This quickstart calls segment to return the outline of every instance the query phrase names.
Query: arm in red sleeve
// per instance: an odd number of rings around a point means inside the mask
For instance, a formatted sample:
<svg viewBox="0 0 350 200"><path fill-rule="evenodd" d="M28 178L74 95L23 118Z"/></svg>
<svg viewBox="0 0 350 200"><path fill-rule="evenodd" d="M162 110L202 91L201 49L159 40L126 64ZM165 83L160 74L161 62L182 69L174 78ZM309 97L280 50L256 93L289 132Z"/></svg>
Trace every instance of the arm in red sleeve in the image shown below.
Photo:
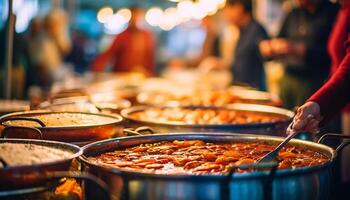
<svg viewBox="0 0 350 200"><path fill-rule="evenodd" d="M320 123L323 124L329 120L337 113L341 111L341 110L350 100L350 34L348 37L348 41L346 45L347 53L345 57L339 67L335 73L327 83L314 94L308 101L312 101L317 102L320 106L321 110L321 114L325 119Z"/></svg>
<svg viewBox="0 0 350 200"><path fill-rule="evenodd" d="M103 71L108 63L109 62L112 60L114 55L116 55L116 53L118 50L120 41L120 37L118 36L117 36L110 47L104 52L96 57L93 61L91 65L91 70L94 71Z"/></svg>

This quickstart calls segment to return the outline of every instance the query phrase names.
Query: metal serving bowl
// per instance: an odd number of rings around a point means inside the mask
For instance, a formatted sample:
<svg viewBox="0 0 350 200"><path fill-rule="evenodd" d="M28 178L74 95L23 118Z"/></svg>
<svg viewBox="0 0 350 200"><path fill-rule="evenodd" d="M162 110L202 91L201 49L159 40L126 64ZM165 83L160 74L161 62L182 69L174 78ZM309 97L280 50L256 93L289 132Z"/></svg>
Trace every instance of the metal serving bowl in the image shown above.
<svg viewBox="0 0 350 200"><path fill-rule="evenodd" d="M12 189L26 187L32 187L42 182L37 178L42 176L46 173L56 171L68 171L71 165L73 159L78 158L82 154L82 150L78 146L71 144L53 141L49 141L26 139L0 139L0 143L25 144L33 144L70 152L71 154L69 157L56 160L58 161L37 163L39 164L24 165L6 166L5 162L2 158L3 167L0 167L0 190L8 189ZM41 152L44 154L47 152Z"/></svg>
<svg viewBox="0 0 350 200"><path fill-rule="evenodd" d="M145 110L152 107L141 106L137 107L133 107L128 109L122 110L121 114L127 122L128 126L134 128L142 126L147 126L152 128L156 133L177 132L199 132L203 131L208 132L226 132L249 133L269 135L285 135L285 131L288 125L291 121L294 115L294 112L284 109L270 106L251 104L231 104L231 105L220 107L206 107L202 106L180 107L183 108L187 108L194 109L198 108L211 109L230 109L239 111L261 113L269 114L278 115L286 119L277 122L265 123L232 124L212 125L214 124L198 125L191 125L183 123L170 123L153 121L141 120L135 119L130 116L133 113Z"/></svg>
<svg viewBox="0 0 350 200"><path fill-rule="evenodd" d="M316 151L323 154L329 158L329 161L322 165L292 169L277 169L272 166L264 167L268 170L259 170L261 166L249 166L257 171L245 173L232 173L224 175L163 175L148 173L124 171L113 168L98 165L89 161L87 157L94 156L111 151L141 144L163 141L184 140L202 140L208 142L261 142L269 144L279 144L284 138L265 136L233 134L194 133L179 134L167 134L131 137L107 140L93 143L83 147L84 154L80 157L83 171L90 172L105 181L109 187L114 199L141 199L145 200L150 199L154 200L171 199L182 200L195 199L212 200L216 199L241 200L261 200L265 199L282 200L311 200L330 199L332 180L332 171L337 156L337 152L350 143L350 141L343 143L340 147L335 150L325 145L301 140L292 140L289 145L305 148Z"/></svg>
<svg viewBox="0 0 350 200"><path fill-rule="evenodd" d="M39 111L31 111L27 112L21 112L13 113L0 117L0 120L2 128L2 137L12 137L33 138L33 134L35 135L34 138L40 138L46 140L50 140L67 142L79 144L79 145L88 143L94 141L110 138L114 136L121 136L123 133L122 117L116 114L87 113L77 112L61 112ZM72 126L46 126L44 122L43 122L37 118L33 117L33 115L40 115L53 114L62 114L69 113L86 115L91 116L108 118L112 119L111 121L104 123L103 122L99 123L82 125ZM37 127L12 126L6 122L15 120L25 120L38 123Z"/></svg>

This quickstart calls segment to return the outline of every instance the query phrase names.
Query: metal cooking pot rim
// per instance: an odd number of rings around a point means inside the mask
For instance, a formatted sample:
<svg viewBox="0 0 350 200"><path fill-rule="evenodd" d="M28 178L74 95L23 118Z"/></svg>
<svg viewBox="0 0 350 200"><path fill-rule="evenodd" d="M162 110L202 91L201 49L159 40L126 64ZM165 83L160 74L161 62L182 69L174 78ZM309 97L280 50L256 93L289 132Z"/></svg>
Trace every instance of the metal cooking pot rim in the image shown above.
<svg viewBox="0 0 350 200"><path fill-rule="evenodd" d="M271 106L260 105L254 104L231 104L226 106L168 106L163 106L159 107L151 106L137 106L129 108L123 109L121 112L121 116L126 119L132 121L139 122L156 125L180 126L181 127L193 127L197 128L204 127L208 128L225 127L235 127L240 128L238 127L263 126L269 126L274 125L280 123L289 122L294 116L294 112L284 109ZM130 116L131 113L137 112L151 108L175 108L173 107L184 108L193 108L216 109L230 109L246 111L251 112L260 112L280 115L291 118L274 122L260 123L255 123L233 124L188 124L181 122L159 122L148 120L141 120L135 119ZM263 109L260 111L258 110L254 111L253 108ZM278 112L280 113L273 113L273 111ZM248 111L247 109L248 106Z"/></svg>
<svg viewBox="0 0 350 200"><path fill-rule="evenodd" d="M78 146L73 144L55 141L42 140L32 139L0 139L0 143L19 143L32 144L54 148L50 145L59 146L60 146L71 149L72 154L67 158L54 161L39 163L30 165L26 165L10 166L4 168L0 168L0 171L5 170L10 170L8 169L14 170L18 170L29 167L34 168L48 166L56 164L77 158L82 155L83 151L82 148L78 147ZM75 153L73 149L77 150L76 151ZM56 148L59 149L61 148Z"/></svg>
<svg viewBox="0 0 350 200"><path fill-rule="evenodd" d="M90 128L100 126L104 126L116 124L123 122L123 118L118 114L95 113L81 112L70 112L66 111L62 112L63 111L58 111L38 110L34 110L36 111L16 112L4 115L0 117L0 122L4 119L14 117L24 117L28 115L37 114L50 114L67 113L82 114L89 115L93 115L102 117L106 117L115 119L115 121L113 122L108 123L92 124L84 125L64 126L57 126L41 127L39 126L35 128L42 129L58 129L63 130L67 129L71 130L73 129ZM3 124L3 125L8 126L7 124Z"/></svg>
<svg viewBox="0 0 350 200"><path fill-rule="evenodd" d="M141 172L135 172L118 169L116 168L103 166L90 162L84 154L92 147L100 147L106 144L114 142L119 142L132 140L136 141L142 139L147 139L156 138L159 140L149 141L152 142L162 141L169 140L167 141L179 139L178 137L187 137L190 139L196 138L205 140L205 137L219 137L240 138L244 140L256 140L280 142L284 139L282 137L268 136L264 136L249 134L219 133L201 133L193 132L191 133L177 133L159 134L139 136L133 136L110 139L100 141L92 143L82 147L83 153L79 158L80 161L101 170L118 174L123 175L131 176L141 178L153 178L180 179L186 179L190 178L196 180L209 179L213 179L228 178L224 175L172 175L156 174ZM320 165L309 167L304 167L292 169L278 169L276 172L276 176L279 176L301 174L319 170L326 168L333 163L337 156L337 152L330 147L325 145L313 142L296 139L292 139L291 143L297 144L305 146L311 146L322 149L325 151L329 152L331 156L327 155L325 156L329 157L329 161L328 161L322 165ZM259 172L239 173L235 173L232 177L241 179L250 178L255 178L261 176L266 176L268 175L267 171L261 171Z"/></svg>

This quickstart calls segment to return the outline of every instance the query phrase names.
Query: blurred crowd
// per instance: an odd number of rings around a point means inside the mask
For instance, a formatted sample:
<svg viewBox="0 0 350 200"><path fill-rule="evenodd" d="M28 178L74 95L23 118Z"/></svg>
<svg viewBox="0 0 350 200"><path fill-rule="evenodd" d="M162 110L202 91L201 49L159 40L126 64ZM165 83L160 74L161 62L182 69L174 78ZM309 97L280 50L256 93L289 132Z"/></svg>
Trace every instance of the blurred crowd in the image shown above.
<svg viewBox="0 0 350 200"><path fill-rule="evenodd" d="M225 7L213 16L208 16L201 20L201 26L205 33L201 51L198 55L191 59L177 58L169 59L161 68L156 57L160 55L157 43L157 35L149 29L141 26L145 13L141 7L135 6L131 7L131 18L127 28L115 37L107 47L86 59L86 52L89 41L85 36L78 31L72 31L69 26L69 18L63 10L55 9L51 11L44 17L33 18L26 33L19 35L15 35L13 64L15 71L13 81L15 82L13 96L19 98L28 97L34 85L44 91L48 91L52 84L76 73L104 71L119 72L141 72L148 76L160 75L160 68L167 74L190 68L205 73L222 70L230 73L234 84L248 86L264 91L268 89L266 80L265 63L272 60L282 63L284 67L284 75L280 83L280 95L284 103L284 107L291 109L303 103L328 78L332 65L333 72L337 65L335 58L331 60L333 50L330 45L336 39L328 40L340 6L327 0L293 0L295 7L287 12L279 32L276 37L271 37L262 25L254 17L254 6L251 0L228 0ZM1 34L1 54L5 48L6 29L2 29ZM3 57L0 63L3 67Z"/></svg>
<svg viewBox="0 0 350 200"><path fill-rule="evenodd" d="M15 98L26 96L26 92L30 86L39 86L44 90L48 90L54 82L62 79L71 69L66 65L64 61L70 53L72 49L72 45L68 30L68 19L66 13L62 10L52 10L48 15L43 18L34 18L30 24L27 32L23 34L14 34L14 43L13 70L14 68L13 89ZM6 29L1 30L1 38L4 42L1 42L1 49L5 50ZM4 60L2 56L2 65Z"/></svg>

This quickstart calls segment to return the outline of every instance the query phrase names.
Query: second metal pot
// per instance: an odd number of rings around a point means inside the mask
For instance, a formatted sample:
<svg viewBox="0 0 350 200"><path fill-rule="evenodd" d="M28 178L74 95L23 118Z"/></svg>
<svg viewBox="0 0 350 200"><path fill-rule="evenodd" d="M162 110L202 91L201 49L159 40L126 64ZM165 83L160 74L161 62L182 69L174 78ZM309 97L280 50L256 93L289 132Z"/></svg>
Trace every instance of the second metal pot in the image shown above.
<svg viewBox="0 0 350 200"><path fill-rule="evenodd" d="M154 121L140 120L133 119L130 115L133 113L145 110L152 107L143 106L133 107L128 109L122 110L121 114L126 121L128 127L134 128L146 126L151 127L156 133L179 132L225 132L246 133L266 135L281 136L285 136L285 131L288 125L291 121L294 115L294 112L284 109L276 107L262 105L250 104L231 104L231 105L220 107L209 107L199 106L181 107L184 108L188 108L193 109L197 108L214 109L230 109L238 111L262 113L269 114L279 115L286 119L277 122L265 123L252 123L240 124L204 125L191 125L183 123L167 123Z"/></svg>

